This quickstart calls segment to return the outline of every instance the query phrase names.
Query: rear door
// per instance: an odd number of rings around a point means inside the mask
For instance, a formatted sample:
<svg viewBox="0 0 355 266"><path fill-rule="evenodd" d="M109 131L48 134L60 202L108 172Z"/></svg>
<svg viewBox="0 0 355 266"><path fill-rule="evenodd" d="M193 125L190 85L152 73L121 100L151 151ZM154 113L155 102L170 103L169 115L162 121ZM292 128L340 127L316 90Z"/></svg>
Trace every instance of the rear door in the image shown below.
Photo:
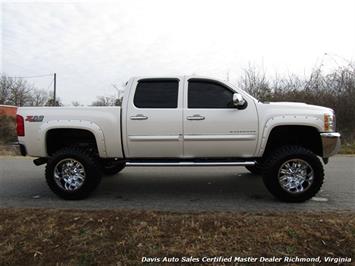
<svg viewBox="0 0 355 266"><path fill-rule="evenodd" d="M245 95L243 95L248 103L247 107L242 110L235 108L232 102L233 96L235 92L232 88L218 81L207 79L191 78L185 81L185 86L184 113L184 157L188 158L201 157L252 157L256 149L258 121L256 108L253 100Z"/></svg>
<svg viewBox="0 0 355 266"><path fill-rule="evenodd" d="M133 81L132 88L130 92L129 97L126 115L126 130L128 154L125 155L130 158L175 158L182 157L183 153L182 126L182 104L183 82L178 78L171 78L155 79L140 79Z"/></svg>

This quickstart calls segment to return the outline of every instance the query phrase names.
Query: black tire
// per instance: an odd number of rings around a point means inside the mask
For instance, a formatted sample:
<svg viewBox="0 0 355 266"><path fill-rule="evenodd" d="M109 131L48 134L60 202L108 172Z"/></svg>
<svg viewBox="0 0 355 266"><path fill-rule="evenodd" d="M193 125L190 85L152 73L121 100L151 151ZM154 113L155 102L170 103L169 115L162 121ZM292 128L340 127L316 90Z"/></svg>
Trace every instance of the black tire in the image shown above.
<svg viewBox="0 0 355 266"><path fill-rule="evenodd" d="M257 161L255 165L250 165L244 167L253 174L258 175L262 174L262 165L258 162Z"/></svg>
<svg viewBox="0 0 355 266"><path fill-rule="evenodd" d="M118 173L124 169L125 167L125 163L118 163L120 164L104 165L102 170L105 176L106 175L114 175Z"/></svg>
<svg viewBox="0 0 355 266"><path fill-rule="evenodd" d="M271 153L266 161L265 160L263 171L263 181L268 190L277 198L282 201L289 202L303 202L312 198L315 194L319 192L324 180L324 171L322 163L314 153L302 147L290 145L291 146L284 146ZM292 160L301 160L301 162L306 162L307 166L307 171L313 170L313 182L306 182L302 184L303 189L306 185L308 188L301 192L288 191L281 186L278 176L280 169L285 162Z"/></svg>
<svg viewBox="0 0 355 266"><path fill-rule="evenodd" d="M100 183L101 179L101 174L100 169L97 163L97 159L87 149L83 149L78 147L68 147L60 150L53 154L49 159L46 166L45 175L47 183L50 188L55 194L64 199L69 200L76 200L83 199L89 196L97 187ZM71 191L67 190L59 185L56 181L54 173L57 164L67 159L73 159L81 164L84 170L85 178L81 186L76 189Z"/></svg>

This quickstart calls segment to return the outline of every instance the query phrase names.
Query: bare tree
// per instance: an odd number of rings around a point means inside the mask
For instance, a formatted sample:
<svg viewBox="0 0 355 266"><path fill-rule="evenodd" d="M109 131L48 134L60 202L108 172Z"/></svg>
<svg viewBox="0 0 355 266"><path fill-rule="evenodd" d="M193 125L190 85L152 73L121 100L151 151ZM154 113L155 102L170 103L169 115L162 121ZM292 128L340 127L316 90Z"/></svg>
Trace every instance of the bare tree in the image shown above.
<svg viewBox="0 0 355 266"><path fill-rule="evenodd" d="M116 95L104 96L97 96L97 97L96 101L92 102L91 106L121 106L122 104L122 100L124 92L124 88L125 84L124 83L120 84L122 85L112 84L112 86L116 91Z"/></svg>
<svg viewBox="0 0 355 266"><path fill-rule="evenodd" d="M45 106L63 106L62 102L61 102L60 98L57 97L55 102L54 104L54 99L52 98L48 98L47 102L46 102Z"/></svg>
<svg viewBox="0 0 355 266"><path fill-rule="evenodd" d="M115 105L117 106L121 106L122 104L124 92L125 83L122 83L121 86L115 85L117 84L112 84L112 85L116 91L117 95L117 97L115 101Z"/></svg>
<svg viewBox="0 0 355 266"><path fill-rule="evenodd" d="M14 105L19 106L23 106L29 104L31 100L31 94L33 90L33 86L28 84L26 80L20 79L16 79L13 85L10 90L9 101Z"/></svg>
<svg viewBox="0 0 355 266"><path fill-rule="evenodd" d="M45 106L63 106L63 104L60 98L58 97L56 97L56 102L54 103L53 95L53 91L51 91L50 93L49 91L49 96L46 103L45 102Z"/></svg>
<svg viewBox="0 0 355 266"><path fill-rule="evenodd" d="M277 75L272 79L267 78L264 72L260 71L254 67L250 67L245 70L238 83L241 88L247 91L252 95L262 101L291 101L302 102L329 107L335 110L337 118L337 128L342 134L344 140L351 142L355 140L355 112L352 111L355 105L355 62L349 62L349 65L341 66L326 75L323 71L322 66L316 66L309 76L304 76L290 75L281 78Z"/></svg>
<svg viewBox="0 0 355 266"><path fill-rule="evenodd" d="M113 106L115 105L116 97L114 96L98 96L96 101L95 101L90 105L95 106Z"/></svg>
<svg viewBox="0 0 355 266"><path fill-rule="evenodd" d="M266 78L266 74L257 70L256 67L250 65L247 69L244 70L243 74L238 83L239 86L244 90L248 92L259 100L264 101L270 100L271 96L271 90L270 88L268 79Z"/></svg>
<svg viewBox="0 0 355 266"><path fill-rule="evenodd" d="M76 101L73 101L72 104L72 106L76 107L81 106L80 102Z"/></svg>
<svg viewBox="0 0 355 266"><path fill-rule="evenodd" d="M2 75L0 79L0 104L4 104L20 106L29 105L31 104L32 97L32 93L34 89L33 85L30 84L25 80L18 78L18 79L5 76L7 75Z"/></svg>
<svg viewBox="0 0 355 266"><path fill-rule="evenodd" d="M32 93L30 105L33 106L44 106L47 102L49 97L48 93L44 90L40 90L34 89Z"/></svg>
<svg viewBox="0 0 355 266"><path fill-rule="evenodd" d="M13 85L14 81L12 78L8 78L6 75L2 75L0 79L0 104L9 104L9 97L11 88Z"/></svg>

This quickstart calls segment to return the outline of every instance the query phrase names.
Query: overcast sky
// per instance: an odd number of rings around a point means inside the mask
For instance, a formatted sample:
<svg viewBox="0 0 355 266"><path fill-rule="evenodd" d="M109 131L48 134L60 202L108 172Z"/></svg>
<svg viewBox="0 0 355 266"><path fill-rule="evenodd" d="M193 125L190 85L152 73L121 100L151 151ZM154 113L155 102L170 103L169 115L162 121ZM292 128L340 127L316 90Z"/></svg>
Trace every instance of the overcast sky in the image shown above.
<svg viewBox="0 0 355 266"><path fill-rule="evenodd" d="M313 66L322 62L329 68L355 59L355 1L345 0L307 0L262 0L258 1L196 0L148 0L136 1L136 0L109 2L105 1L51 2L47 1L9 2L2 2L1 11L1 72L11 76L29 76L57 72L58 95L66 105L75 100L88 105L99 95L108 95L116 93L111 84L120 85L132 76L143 75L173 75L198 74L226 79L229 71L231 81L236 80L249 63L265 69L268 74L272 75L276 72L283 74L295 73L303 75L309 73ZM47 89L52 77L30 79L39 88Z"/></svg>

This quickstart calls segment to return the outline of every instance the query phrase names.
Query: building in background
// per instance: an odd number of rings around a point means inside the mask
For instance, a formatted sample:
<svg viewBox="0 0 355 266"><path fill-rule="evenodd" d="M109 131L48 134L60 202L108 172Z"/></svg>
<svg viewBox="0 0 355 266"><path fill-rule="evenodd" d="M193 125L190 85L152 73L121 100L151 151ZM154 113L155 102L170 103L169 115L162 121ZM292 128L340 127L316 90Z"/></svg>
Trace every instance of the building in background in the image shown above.
<svg viewBox="0 0 355 266"><path fill-rule="evenodd" d="M10 116L15 118L16 116L17 108L16 106L6 105L0 105L0 116Z"/></svg>

